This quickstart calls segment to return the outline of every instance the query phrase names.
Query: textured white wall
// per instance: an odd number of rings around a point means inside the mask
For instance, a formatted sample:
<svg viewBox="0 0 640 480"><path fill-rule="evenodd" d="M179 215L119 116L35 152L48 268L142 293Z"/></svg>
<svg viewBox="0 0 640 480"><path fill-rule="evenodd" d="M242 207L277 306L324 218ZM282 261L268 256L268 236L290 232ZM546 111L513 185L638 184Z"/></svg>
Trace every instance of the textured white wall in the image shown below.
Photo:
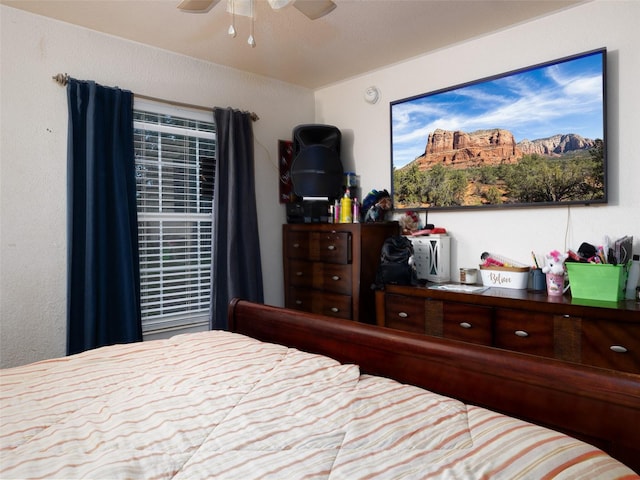
<svg viewBox="0 0 640 480"><path fill-rule="evenodd" d="M511 209L430 213L429 222L447 228L452 236L452 274L456 280L458 268L478 265L480 252L493 251L528 263L532 249L542 253L555 249L577 248L581 242L600 243L604 235L615 237L634 234L634 251L640 254L640 156L638 149L637 133L640 126L640 36L638 32L640 2L607 0L592 2L506 30L395 65L316 91L316 122L338 125L347 138L346 159L361 177L363 191L390 187L390 157L389 102L601 47L608 47L608 143L610 199L608 206ZM371 85L377 85L383 95L378 104L370 105L363 100L364 90Z"/></svg>
<svg viewBox="0 0 640 480"><path fill-rule="evenodd" d="M66 344L66 149L67 115L66 92L50 78L57 73L68 73L78 79L94 80L104 85L118 86L139 94L204 106L228 106L257 112L261 119L254 125L258 206L266 303L282 306L281 224L285 222L284 208L278 203L277 139L289 139L294 125L313 122L314 102L312 91L126 41L0 5L1 78L0 83L1 134L0 141L0 242L0 366L7 367L65 354Z"/></svg>

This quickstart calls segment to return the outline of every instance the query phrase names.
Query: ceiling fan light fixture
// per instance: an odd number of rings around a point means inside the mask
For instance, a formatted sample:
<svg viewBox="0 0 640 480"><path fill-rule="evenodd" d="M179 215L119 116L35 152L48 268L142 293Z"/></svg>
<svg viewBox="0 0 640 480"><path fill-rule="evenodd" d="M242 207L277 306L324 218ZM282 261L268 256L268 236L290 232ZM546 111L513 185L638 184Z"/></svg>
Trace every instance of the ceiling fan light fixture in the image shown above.
<svg viewBox="0 0 640 480"><path fill-rule="evenodd" d="M305 15L312 20L317 19L326 15L335 9L337 5L332 0L295 0L293 5Z"/></svg>
<svg viewBox="0 0 640 480"><path fill-rule="evenodd" d="M294 0L268 0L268 2L270 6L273 10L278 10L287 6L293 3Z"/></svg>
<svg viewBox="0 0 640 480"><path fill-rule="evenodd" d="M234 15L242 16L251 18L254 16L253 7L251 1L253 0L227 0L227 6L226 11Z"/></svg>
<svg viewBox="0 0 640 480"><path fill-rule="evenodd" d="M231 16L231 23L228 30L228 35L232 37L233 38L235 38L237 34L235 27L235 15L234 0L230 0L230 1L228 5L228 8L230 4L231 12L230 10Z"/></svg>
<svg viewBox="0 0 640 480"><path fill-rule="evenodd" d="M251 16L250 30L250 34L247 41L249 45L253 48L255 48L256 44L254 34L254 0L250 0Z"/></svg>
<svg viewBox="0 0 640 480"><path fill-rule="evenodd" d="M182 0L178 5L178 9L184 12L191 13L206 13L210 11L220 0Z"/></svg>

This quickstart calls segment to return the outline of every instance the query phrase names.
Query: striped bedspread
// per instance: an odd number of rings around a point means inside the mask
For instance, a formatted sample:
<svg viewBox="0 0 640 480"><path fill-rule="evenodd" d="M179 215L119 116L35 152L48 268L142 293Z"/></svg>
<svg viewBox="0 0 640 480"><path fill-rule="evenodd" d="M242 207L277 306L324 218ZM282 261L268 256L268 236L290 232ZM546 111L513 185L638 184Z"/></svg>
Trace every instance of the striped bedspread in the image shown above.
<svg viewBox="0 0 640 480"><path fill-rule="evenodd" d="M303 479L414 478L595 479L640 478L598 449L567 436L449 398L383 378L361 375L358 367L227 332L216 331L177 336L170 339L109 347L2 371L1 379L0 478L183 479L213 478L228 479Z"/></svg>

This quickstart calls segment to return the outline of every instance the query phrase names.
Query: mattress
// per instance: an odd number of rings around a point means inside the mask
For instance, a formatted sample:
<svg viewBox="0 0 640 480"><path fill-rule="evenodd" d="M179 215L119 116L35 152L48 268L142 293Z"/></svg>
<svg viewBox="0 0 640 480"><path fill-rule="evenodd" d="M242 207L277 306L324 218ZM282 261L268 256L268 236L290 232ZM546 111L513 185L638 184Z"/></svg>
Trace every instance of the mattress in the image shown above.
<svg viewBox="0 0 640 480"><path fill-rule="evenodd" d="M9 369L1 372L0 478L31 478L260 479L457 478L595 479L638 478L632 471L595 447L556 432L389 379L361 374L357 365L343 365L331 359L221 330L176 336L170 339L100 348L72 356Z"/></svg>

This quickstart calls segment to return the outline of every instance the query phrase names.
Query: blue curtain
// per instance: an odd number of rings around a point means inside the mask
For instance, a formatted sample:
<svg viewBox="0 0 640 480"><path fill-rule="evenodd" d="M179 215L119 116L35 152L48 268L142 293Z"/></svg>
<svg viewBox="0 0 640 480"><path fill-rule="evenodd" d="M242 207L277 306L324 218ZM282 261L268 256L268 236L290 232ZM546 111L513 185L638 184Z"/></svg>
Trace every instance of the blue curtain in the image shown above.
<svg viewBox="0 0 640 480"><path fill-rule="evenodd" d="M216 128L216 159L214 193L213 222L212 283L210 321L211 329L228 329L227 310L229 302L234 296L260 303L263 303L263 288L255 188L255 177L252 120L249 113L236 111L229 108L215 108L214 113Z"/></svg>
<svg viewBox="0 0 640 480"><path fill-rule="evenodd" d="M69 121L68 130L68 295L67 318L67 355L106 345L142 341L140 289L133 134L133 96L131 92L101 86L93 82L70 79L67 86Z"/></svg>

